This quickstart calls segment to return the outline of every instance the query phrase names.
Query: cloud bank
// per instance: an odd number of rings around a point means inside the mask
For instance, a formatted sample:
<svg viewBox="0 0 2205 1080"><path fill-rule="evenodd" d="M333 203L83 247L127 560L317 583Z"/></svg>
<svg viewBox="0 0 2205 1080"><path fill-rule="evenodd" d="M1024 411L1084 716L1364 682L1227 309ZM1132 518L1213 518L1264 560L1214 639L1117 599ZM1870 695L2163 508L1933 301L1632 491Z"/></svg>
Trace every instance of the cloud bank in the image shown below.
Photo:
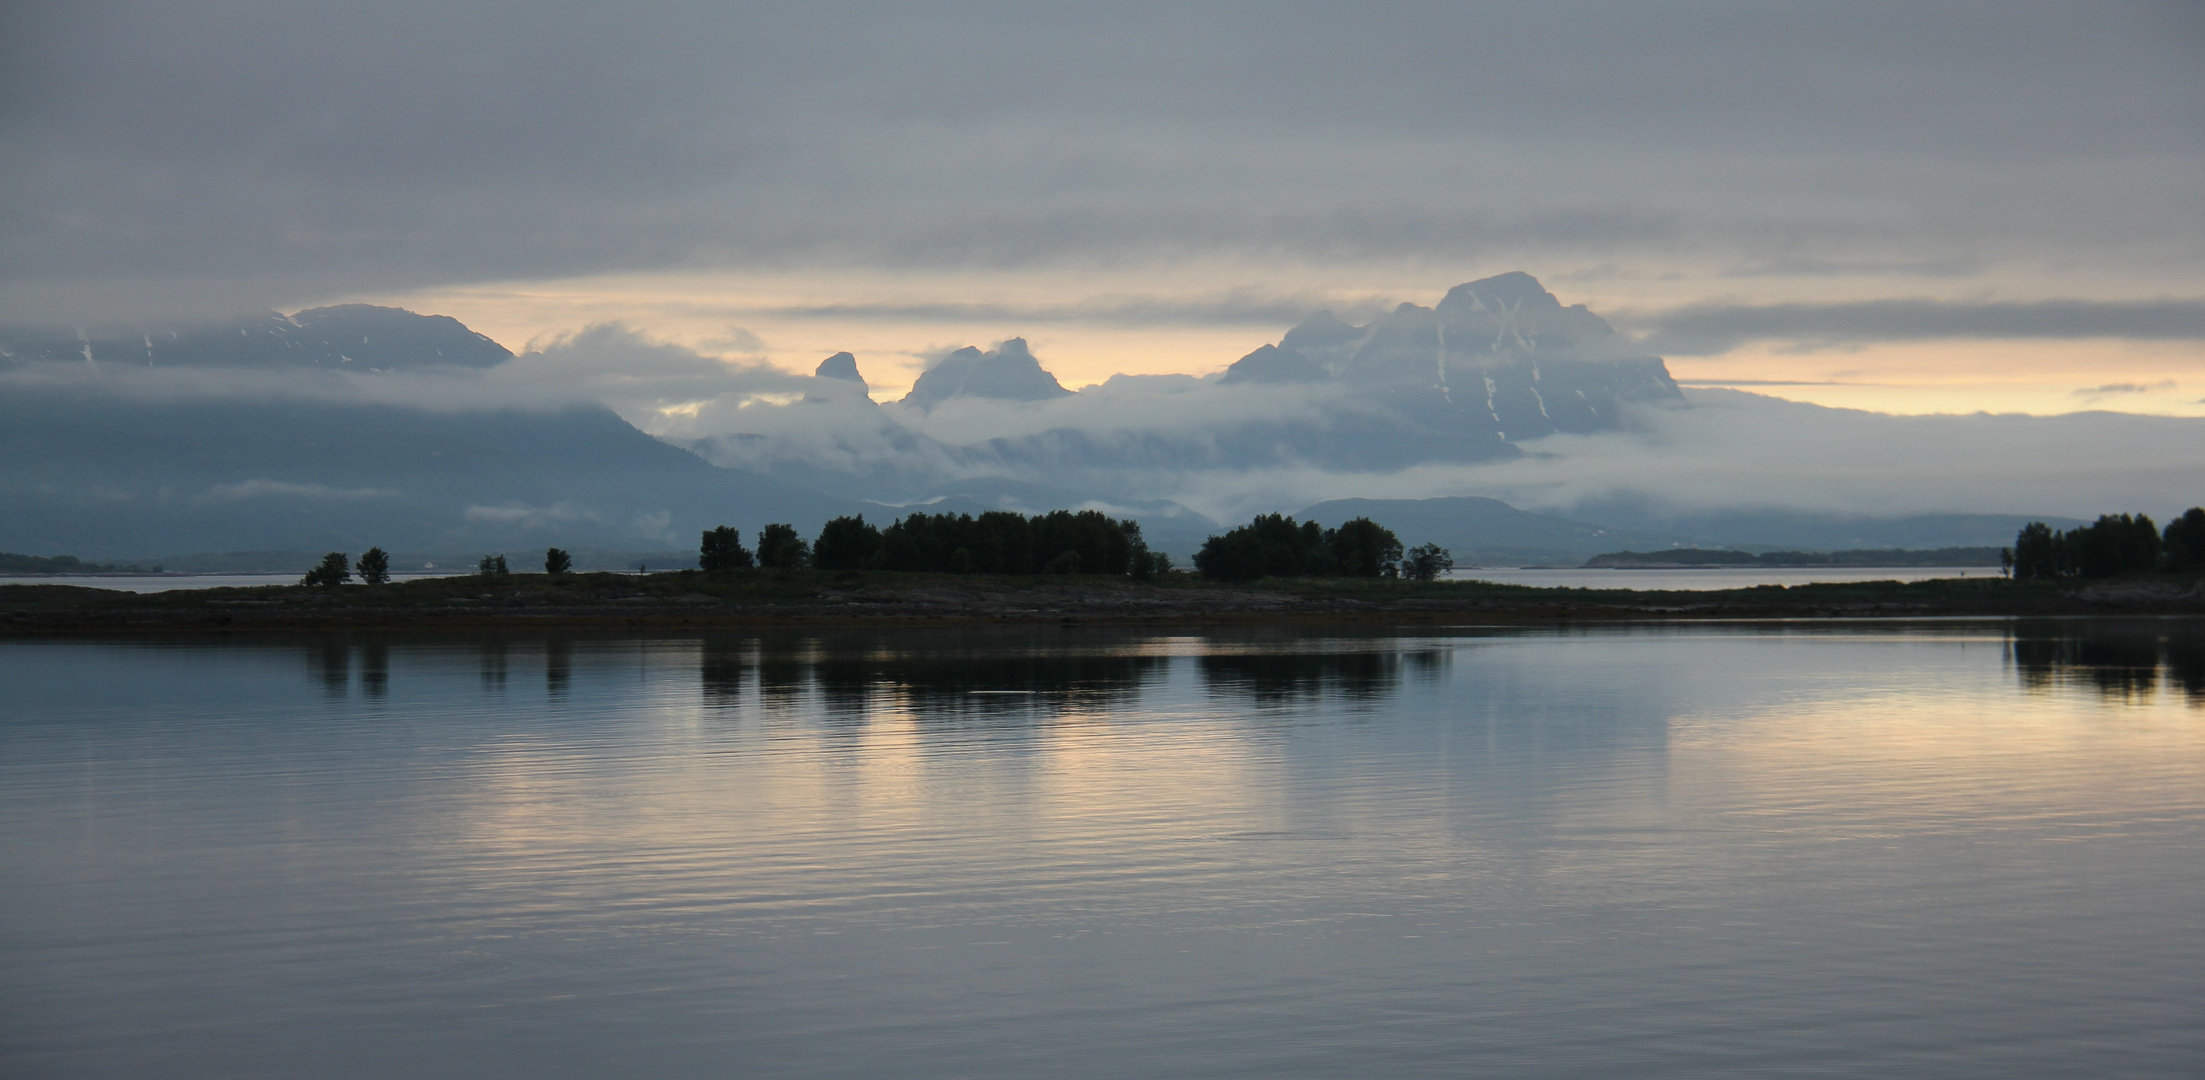
<svg viewBox="0 0 2205 1080"><path fill-rule="evenodd" d="M1302 0L1163 7L1107 2L905 7L838 4L416 0L323 8L310 20L274 0L11 5L0 42L0 322L304 305L337 294L394 292L458 283L694 269L1151 267L1212 258L1247 267L1488 266L1523 258L1793 274L1944 273L1967 267L2199 281L2205 222L2194 184L2205 158L2205 19L2194 4L1857 3L1842 5L1396 2L1347 8Z"/></svg>

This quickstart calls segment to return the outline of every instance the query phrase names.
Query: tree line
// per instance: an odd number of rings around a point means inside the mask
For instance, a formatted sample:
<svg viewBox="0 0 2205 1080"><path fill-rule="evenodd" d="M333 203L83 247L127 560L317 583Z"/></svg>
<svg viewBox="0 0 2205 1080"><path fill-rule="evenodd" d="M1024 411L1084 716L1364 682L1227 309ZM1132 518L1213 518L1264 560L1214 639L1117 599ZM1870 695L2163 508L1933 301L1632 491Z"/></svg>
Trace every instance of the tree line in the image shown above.
<svg viewBox="0 0 2205 1080"><path fill-rule="evenodd" d="M979 514L913 512L880 528L856 514L830 520L807 542L790 523L770 523L758 531L753 549L735 527L720 526L702 531L697 566L706 573L746 569L882 570L991 575L1064 574L1128 577L1143 581L1175 570L1168 554L1148 548L1137 520L1113 518L1097 510L1058 510L1030 517L1013 511L990 511ZM1266 577L1332 576L1432 580L1454 567L1450 552L1434 543L1407 550L1392 531L1365 517L1330 528L1272 513L1207 539L1194 560L1197 571L1216 581L1248 581ZM376 586L389 580L389 556L373 547L354 564L344 552L329 552L300 584L333 587L354 579ZM477 574L493 580L511 575L504 554L483 556ZM552 576L570 572L572 559L563 549L549 548L544 571Z"/></svg>
<svg viewBox="0 0 2205 1080"><path fill-rule="evenodd" d="M2030 522L2019 531L2013 547L2001 550L2001 562L2016 579L2097 578L2156 571L2178 572L2205 569L2205 508L2192 507L2160 530L2147 514L2103 514L2094 523L2069 530L2055 530L2042 522Z"/></svg>
<svg viewBox="0 0 2205 1080"><path fill-rule="evenodd" d="M335 587L351 581L355 575L364 583L372 586L384 584L390 579L389 555L379 547L372 547L355 562L348 562L348 553L334 551L326 553L321 562L305 574L299 584L308 586ZM493 579L508 577L511 572L504 554L485 555L478 564L477 575ZM570 572L572 564L570 553L553 546L546 550L544 564L545 573L554 576Z"/></svg>
<svg viewBox="0 0 2205 1080"><path fill-rule="evenodd" d="M1450 552L1432 543L1406 551L1395 533L1364 516L1329 529L1314 521L1297 523L1290 515L1270 514L1257 516L1249 523L1208 539L1194 557L1195 567L1206 577L1223 581L1248 581L1266 577L1334 576L1433 579L1454 566Z"/></svg>
<svg viewBox="0 0 2205 1080"><path fill-rule="evenodd" d="M727 525L703 532L699 567L710 572L758 566L767 568L808 566L828 570L885 570L996 575L1047 573L1148 577L1172 569L1168 555L1148 549L1137 521L1115 519L1095 510L1073 511L1060 510L1030 517L1013 511L988 511L979 515L914 512L881 528L865 521L862 515L839 517L827 522L809 545L787 524L769 524L759 532L757 553L743 546L740 534Z"/></svg>

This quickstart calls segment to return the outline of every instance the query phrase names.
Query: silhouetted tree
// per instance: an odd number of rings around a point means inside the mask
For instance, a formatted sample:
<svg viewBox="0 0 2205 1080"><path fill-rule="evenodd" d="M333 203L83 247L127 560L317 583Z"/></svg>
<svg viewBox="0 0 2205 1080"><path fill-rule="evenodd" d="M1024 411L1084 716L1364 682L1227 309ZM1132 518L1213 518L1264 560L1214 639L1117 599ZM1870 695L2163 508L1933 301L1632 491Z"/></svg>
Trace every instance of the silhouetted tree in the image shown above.
<svg viewBox="0 0 2205 1080"><path fill-rule="evenodd" d="M865 522L862 515L835 518L826 523L812 547L812 563L819 569L839 570L868 569L881 566L885 555L882 530Z"/></svg>
<svg viewBox="0 0 2205 1080"><path fill-rule="evenodd" d="M1193 558L1197 569L1206 577L1227 581L1246 581L1268 576L1298 576L1311 572L1313 565L1321 572L1328 572L1331 555L1325 544L1322 526L1315 522L1298 524L1290 517L1278 514L1258 515L1250 523L1209 538Z"/></svg>
<svg viewBox="0 0 2205 1080"><path fill-rule="evenodd" d="M299 584L310 586L336 587L350 580L351 576L346 552L328 552L316 567L306 573Z"/></svg>
<svg viewBox="0 0 2205 1080"><path fill-rule="evenodd" d="M381 585L389 580L389 557L380 547L372 547L357 560L356 569L359 578L370 586Z"/></svg>
<svg viewBox="0 0 2205 1080"><path fill-rule="evenodd" d="M1404 548L1395 534L1366 517L1359 517L1325 532L1326 547L1330 554L1330 572L1347 576L1366 577L1395 577Z"/></svg>
<svg viewBox="0 0 2205 1080"><path fill-rule="evenodd" d="M2018 532L2011 554L2012 575L2017 579L2043 579L2066 576L2074 572L2066 550L2065 536L2042 522L2030 522Z"/></svg>
<svg viewBox="0 0 2205 1080"><path fill-rule="evenodd" d="M572 561L569 553L563 549L552 547L547 549L544 562L545 574L554 576L567 573L571 569Z"/></svg>
<svg viewBox="0 0 2205 1080"><path fill-rule="evenodd" d="M1269 576L1395 576L1398 572L1403 548L1395 534L1368 518L1356 518L1335 529L1325 529L1316 521L1297 523L1289 516L1273 514L1257 516L1248 524L1207 539L1194 558L1196 568L1210 579L1244 581Z"/></svg>
<svg viewBox="0 0 2205 1080"><path fill-rule="evenodd" d="M799 535L790 523L767 524L759 533L757 559L760 566L768 568L794 568L806 566L810 559L810 547Z"/></svg>
<svg viewBox="0 0 2205 1080"><path fill-rule="evenodd" d="M2205 568L2205 508L2193 507L2168 523L2162 535L2162 556L2164 568L2174 571L2186 571Z"/></svg>
<svg viewBox="0 0 2205 1080"><path fill-rule="evenodd" d="M1401 566L1402 576L1413 580L1430 581L1437 579L1439 575L1453 569L1454 563L1449 550L1434 543L1427 543L1409 551Z"/></svg>
<svg viewBox="0 0 2205 1080"><path fill-rule="evenodd" d="M979 574L1022 574L1038 572L1122 575L1141 572L1135 556L1147 552L1138 522L1111 518L1098 511L1059 511L1030 518L1011 511L989 511L980 515L912 513L882 529L881 567L893 570Z"/></svg>
<svg viewBox="0 0 2205 1080"><path fill-rule="evenodd" d="M2082 577L2094 578L2148 572L2158 564L2161 537L2157 527L2147 515L2103 515L2092 525L2069 531L2064 538L2075 572Z"/></svg>
<svg viewBox="0 0 2205 1080"><path fill-rule="evenodd" d="M741 544L739 531L729 526L720 526L703 532L700 545L699 568L708 572L747 568L753 565L752 553Z"/></svg>
<svg viewBox="0 0 2205 1080"><path fill-rule="evenodd" d="M2020 531L2010 552L2002 552L2001 563L2010 565L2014 577L2026 579L2077 576L2095 578L2148 572L2160 564L2162 536L2148 515L2106 514L2092 524L2063 532L2052 530L2042 522L2031 522Z"/></svg>
<svg viewBox="0 0 2205 1080"><path fill-rule="evenodd" d="M483 556L478 565L478 575L485 578L503 578L509 576L510 572L507 562L503 554Z"/></svg>

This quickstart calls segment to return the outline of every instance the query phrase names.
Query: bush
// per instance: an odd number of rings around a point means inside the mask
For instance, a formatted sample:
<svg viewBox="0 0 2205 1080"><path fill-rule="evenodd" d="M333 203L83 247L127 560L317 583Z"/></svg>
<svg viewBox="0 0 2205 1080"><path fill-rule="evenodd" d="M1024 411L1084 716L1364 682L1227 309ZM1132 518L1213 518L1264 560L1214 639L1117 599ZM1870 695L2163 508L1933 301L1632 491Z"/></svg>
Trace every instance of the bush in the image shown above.
<svg viewBox="0 0 2205 1080"><path fill-rule="evenodd" d="M1030 518L1011 511L991 511L978 515L912 513L881 530L881 567L894 570L975 574L1026 574L1040 572L1116 575L1139 574L1136 556L1147 551L1137 521L1113 519L1095 510L1073 512L1060 510Z"/></svg>
<svg viewBox="0 0 2205 1080"><path fill-rule="evenodd" d="M816 568L834 570L854 570L874 568L883 564L883 535L880 529L865 522L862 515L838 517L826 523L812 548L812 562Z"/></svg>
<svg viewBox="0 0 2205 1080"><path fill-rule="evenodd" d="M768 568L798 568L808 565L811 556L810 547L799 535L791 524L767 524L759 533L758 540L757 560L760 566Z"/></svg>
<svg viewBox="0 0 2205 1080"><path fill-rule="evenodd" d="M328 552L323 558L320 564L306 573L299 584L310 586L336 587L350 580L351 576L347 554L342 552Z"/></svg>
<svg viewBox="0 0 2205 1080"><path fill-rule="evenodd" d="M1206 577L1226 581L1248 581L1266 577L1322 576L1392 577L1398 573L1402 547L1395 534L1367 518L1356 518L1335 529L1326 529L1314 521L1297 524L1290 516L1271 514L1257 516L1247 525L1207 539L1194 558L1196 568Z"/></svg>
<svg viewBox="0 0 2205 1080"><path fill-rule="evenodd" d="M1409 551L1401 567L1402 576L1412 580L1425 581L1434 581L1442 574L1455 568L1450 551L1434 543L1427 543Z"/></svg>
<svg viewBox="0 0 2205 1080"><path fill-rule="evenodd" d="M739 531L729 526L719 526L702 533L698 564L700 569L709 572L747 568L753 565L752 553L741 544Z"/></svg>
<svg viewBox="0 0 2205 1080"><path fill-rule="evenodd" d="M557 576L566 573L571 569L572 561L568 552L563 549L552 547L547 549L545 556L544 567L547 575Z"/></svg>
<svg viewBox="0 0 2205 1080"><path fill-rule="evenodd" d="M389 557L380 547L372 547L361 556L356 565L357 574L364 583L374 586L383 584L389 580Z"/></svg>
<svg viewBox="0 0 2205 1080"><path fill-rule="evenodd" d="M2090 525L2063 532L2050 529L2044 522L2031 522L2018 532L2014 547L2000 555L2018 580L2076 576L2094 578L2149 572L2159 565L2162 539L2157 527L2147 515L2107 514Z"/></svg>
<svg viewBox="0 0 2205 1080"><path fill-rule="evenodd" d="M2205 568L2205 508L2192 507L2167 525L2162 535L2162 557L2164 568L2175 571L2186 571Z"/></svg>
<svg viewBox="0 0 2205 1080"><path fill-rule="evenodd" d="M1324 534L1333 572L1346 576L1361 577L1394 577L1403 554L1403 546L1395 534L1365 516L1345 522L1336 530L1329 530Z"/></svg>
<svg viewBox="0 0 2205 1080"><path fill-rule="evenodd" d="M2002 562L2009 562L2015 579L2040 579L2066 576L2073 572L2067 556L2064 534L2054 530L2042 522L2030 522L2019 531L2009 559L2002 557Z"/></svg>
<svg viewBox="0 0 2205 1080"><path fill-rule="evenodd" d="M2092 525L2070 531L2066 539L2071 551L2075 572L2082 577L2095 578L2147 572L2156 568L2159 560L2161 538L2157 527L2147 515L2103 515Z"/></svg>

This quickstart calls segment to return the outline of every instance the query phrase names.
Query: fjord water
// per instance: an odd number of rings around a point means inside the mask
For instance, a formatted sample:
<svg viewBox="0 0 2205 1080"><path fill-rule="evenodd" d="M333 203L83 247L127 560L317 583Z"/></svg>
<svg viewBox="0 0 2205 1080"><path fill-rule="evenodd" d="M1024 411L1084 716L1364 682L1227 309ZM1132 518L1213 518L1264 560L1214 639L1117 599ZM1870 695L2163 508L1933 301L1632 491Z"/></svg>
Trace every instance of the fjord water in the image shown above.
<svg viewBox="0 0 2205 1080"><path fill-rule="evenodd" d="M773 636L0 641L0 1072L10 1076L1702 1076L2198 1076L2205 1056L2205 626L2164 621L1369 633L1139 633L1058 628Z"/></svg>

